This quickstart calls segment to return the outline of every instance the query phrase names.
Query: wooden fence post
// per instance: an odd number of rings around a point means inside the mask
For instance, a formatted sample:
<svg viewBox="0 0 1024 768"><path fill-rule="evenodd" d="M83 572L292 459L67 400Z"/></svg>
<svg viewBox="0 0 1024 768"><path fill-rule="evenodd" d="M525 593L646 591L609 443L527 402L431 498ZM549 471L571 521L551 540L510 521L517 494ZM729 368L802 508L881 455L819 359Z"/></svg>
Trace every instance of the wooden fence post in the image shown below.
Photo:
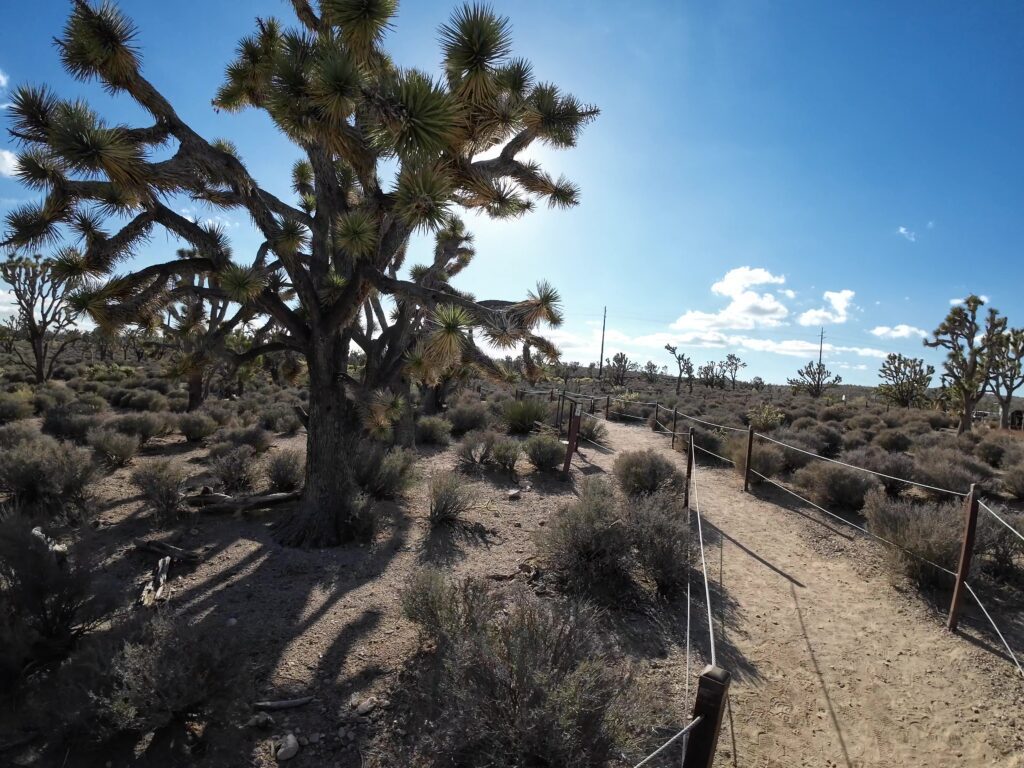
<svg viewBox="0 0 1024 768"><path fill-rule="evenodd" d="M654 431L657 432L658 430L658 425L659 405L656 401L655 405L654 422Z"/></svg>
<svg viewBox="0 0 1024 768"><path fill-rule="evenodd" d="M950 631L956 631L958 625L959 613L963 597L964 587L970 568L974 547L977 520L979 507L975 484L972 484L968 495L965 500L965 518L963 538L953 595L950 608L947 626Z"/></svg>
<svg viewBox="0 0 1024 768"><path fill-rule="evenodd" d="M685 481L684 492L684 507L689 509L689 498L692 470L693 466L694 446L694 440L692 427L687 431L688 438L687 457Z"/></svg>
<svg viewBox="0 0 1024 768"><path fill-rule="evenodd" d="M676 440L677 418L678 415L675 408L673 408L672 433L671 443L671 447L674 451Z"/></svg>
<svg viewBox="0 0 1024 768"><path fill-rule="evenodd" d="M610 403L611 399L609 394L606 397L606 402L604 412L606 422L609 419Z"/></svg>
<svg viewBox="0 0 1024 768"><path fill-rule="evenodd" d="M591 397L590 400L589 413L594 415L595 411L595 398Z"/></svg>
<svg viewBox="0 0 1024 768"><path fill-rule="evenodd" d="M713 764L723 717L726 706L726 698L730 682L730 673L719 667L710 665L704 669L699 678L693 717L702 716L702 720L689 732L683 764L687 768L711 768Z"/></svg>
<svg viewBox="0 0 1024 768"><path fill-rule="evenodd" d="M565 458L563 468L563 474L568 475L570 469L572 457L576 449L576 442L578 438L579 419L582 417L576 413L577 409L575 401L570 400L569 422L568 435Z"/></svg>
<svg viewBox="0 0 1024 768"><path fill-rule="evenodd" d="M558 430L560 435L561 428L562 418L562 408L563 410L565 391L564 393L564 389L559 395L555 425Z"/></svg>
<svg viewBox="0 0 1024 768"><path fill-rule="evenodd" d="M744 479L744 492L748 492L750 483L751 471L752 453L754 434L754 429L751 424L748 428L747 442L745 458Z"/></svg>

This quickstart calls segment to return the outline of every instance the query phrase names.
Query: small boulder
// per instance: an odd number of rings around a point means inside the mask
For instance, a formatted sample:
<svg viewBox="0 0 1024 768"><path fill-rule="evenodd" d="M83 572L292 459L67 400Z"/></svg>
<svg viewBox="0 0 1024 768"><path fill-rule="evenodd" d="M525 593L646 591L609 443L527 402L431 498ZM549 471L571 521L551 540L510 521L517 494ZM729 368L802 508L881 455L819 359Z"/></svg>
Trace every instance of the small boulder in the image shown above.
<svg viewBox="0 0 1024 768"><path fill-rule="evenodd" d="M289 733L283 739L277 749L276 754L276 758L279 762L288 760L294 757L298 754L300 747L299 743L295 736Z"/></svg>
<svg viewBox="0 0 1024 768"><path fill-rule="evenodd" d="M364 716L373 711L376 707L378 702L377 702L376 698L371 696L360 702L356 708L356 713L359 715Z"/></svg>

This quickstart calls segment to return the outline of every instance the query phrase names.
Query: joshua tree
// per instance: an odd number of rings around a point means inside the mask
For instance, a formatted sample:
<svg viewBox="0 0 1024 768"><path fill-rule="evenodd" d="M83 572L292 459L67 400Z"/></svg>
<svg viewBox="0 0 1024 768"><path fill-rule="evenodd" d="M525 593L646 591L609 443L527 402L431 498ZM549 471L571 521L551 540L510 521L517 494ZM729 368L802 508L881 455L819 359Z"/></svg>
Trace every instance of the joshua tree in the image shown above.
<svg viewBox="0 0 1024 768"><path fill-rule="evenodd" d="M447 284L469 262L462 248L468 238L452 209L473 209L498 217L520 217L541 199L558 208L576 205L579 189L565 178L555 179L520 154L536 141L558 148L571 147L598 111L547 83L537 83L527 61L511 58L510 22L480 5L462 6L440 30L444 77L437 81L419 70L398 68L381 46L397 5L393 0L323 0L316 11L307 0L291 0L299 28L287 29L275 19L258 19L254 33L242 39L213 105L229 113L249 107L262 110L297 147L292 182L295 200L291 203L253 179L231 142L202 138L142 73L134 26L115 6L77 0L57 46L65 68L81 80L99 79L112 94L129 96L154 122L146 127L112 126L81 101L61 100L47 88L19 87L11 95L12 134L26 146L18 160L20 180L48 192L45 202L16 209L8 215L8 242L17 246L49 241L68 223L84 237L83 252L66 249L60 262L64 274L108 277L156 227L162 227L194 249L197 256L149 266L82 291L76 302L100 324L121 325L160 311L183 280L195 291L249 305L275 320L283 333L250 353L293 350L307 359L310 386L306 478L303 501L278 532L286 544L327 546L365 533L369 519L357 503L351 459L363 434L382 431L400 415L408 388L407 357L418 346L438 369L467 358L487 371L494 366L473 341L474 328L498 347L521 346L528 372L531 348L551 347L535 333L540 323L560 323L558 292L544 283L524 301L479 301ZM250 218L265 240L247 266L234 262L224 232L184 217L165 201L177 194ZM419 229L440 231L434 259L407 279L398 276L411 234ZM355 348L366 356L360 378L350 375L348 362ZM109 212L128 219L111 235L100 217ZM220 289L193 279L194 275L216 276ZM295 292L294 302L286 300L276 286Z"/></svg>
<svg viewBox="0 0 1024 768"><path fill-rule="evenodd" d="M736 381L739 370L747 367L747 364L740 359L735 353L729 353L724 362L725 371L728 375L731 383L731 389L736 390Z"/></svg>
<svg viewBox="0 0 1024 768"><path fill-rule="evenodd" d="M0 279L10 285L17 309L21 334L28 343L31 356L26 358L16 344L11 350L18 363L31 372L38 384L50 379L57 362L69 347L81 340L81 334L74 330L76 314L69 302L69 292L74 286L74 280L62 276L51 260L45 260L38 255L33 258L11 257L0 265Z"/></svg>
<svg viewBox="0 0 1024 768"><path fill-rule="evenodd" d="M675 390L675 394L678 395L684 374L687 379L689 393L692 393L693 387L694 366L689 357L684 353L678 352L678 347L666 344L665 349L672 355L676 362L678 367L678 372Z"/></svg>
<svg viewBox="0 0 1024 768"><path fill-rule="evenodd" d="M17 315L11 315L3 320L0 324L0 350L7 354L13 354L18 340L22 334L20 321Z"/></svg>
<svg viewBox="0 0 1024 768"><path fill-rule="evenodd" d="M647 382L654 384L656 382L659 374L659 369L656 363L652 361L648 361L643 368L643 374Z"/></svg>
<svg viewBox="0 0 1024 768"><path fill-rule="evenodd" d="M891 404L907 408L922 404L926 399L926 393L935 370L933 366L925 364L922 359L905 357L901 354L892 353L888 356L881 366L879 373L884 382L878 386L879 393L883 399Z"/></svg>
<svg viewBox="0 0 1024 768"><path fill-rule="evenodd" d="M630 360L625 353L621 352L615 354L612 358L605 360L611 374L613 384L620 386L625 384L627 373L638 369L638 364Z"/></svg>
<svg viewBox="0 0 1024 768"><path fill-rule="evenodd" d="M762 378L758 376L754 376L751 381L751 386L755 391L760 392L764 389L765 383Z"/></svg>
<svg viewBox="0 0 1024 768"><path fill-rule="evenodd" d="M999 338L999 342L993 353L990 387L1000 406L1000 428L1007 429L1010 423L1010 411L1014 394L1024 383L1024 329L1011 329Z"/></svg>
<svg viewBox="0 0 1024 768"><path fill-rule="evenodd" d="M947 385L950 400L960 411L960 422L958 428L960 434L971 429L974 410L990 385L994 359L1007 325L1007 318L1001 318L997 310L990 308L982 326L977 317L979 309L984 305L984 301L976 295L970 295L960 304L951 308L946 318L933 333L934 338L923 340L926 346L947 349L947 356L943 366L944 370L943 381Z"/></svg>
<svg viewBox="0 0 1024 768"><path fill-rule="evenodd" d="M571 379L580 375L580 363L575 361L561 364L558 368L558 373L563 382L563 387L568 387Z"/></svg>
<svg viewBox="0 0 1024 768"><path fill-rule="evenodd" d="M719 384L719 374L718 367L715 362L710 361L702 365L697 368L697 378L708 389L717 387Z"/></svg>
<svg viewBox="0 0 1024 768"><path fill-rule="evenodd" d="M804 368L797 370L797 377L788 379L788 383L796 392L804 392L813 398L818 398L828 389L841 383L841 376L832 374L820 361L816 363L812 360Z"/></svg>

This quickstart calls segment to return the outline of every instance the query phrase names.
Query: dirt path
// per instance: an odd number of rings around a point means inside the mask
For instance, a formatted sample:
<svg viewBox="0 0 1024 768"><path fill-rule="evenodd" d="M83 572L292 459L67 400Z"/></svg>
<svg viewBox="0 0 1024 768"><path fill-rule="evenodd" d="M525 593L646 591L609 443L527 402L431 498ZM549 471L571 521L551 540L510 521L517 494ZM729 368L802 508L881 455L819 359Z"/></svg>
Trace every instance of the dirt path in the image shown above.
<svg viewBox="0 0 1024 768"><path fill-rule="evenodd" d="M841 524L826 523L783 503L787 500L766 492L762 495L745 494L733 469L711 468L698 452L697 493L705 521L708 567L729 603L728 615L722 616L713 596L719 664L734 672L730 713L725 720L716 766L928 766L1024 766L1024 684L1010 664L994 654L989 640L954 636L945 631L941 616L915 597L898 593L882 569L878 546ZM640 427L608 424L610 444L617 450L652 447L684 464L683 456L669 452L667 439Z"/></svg>

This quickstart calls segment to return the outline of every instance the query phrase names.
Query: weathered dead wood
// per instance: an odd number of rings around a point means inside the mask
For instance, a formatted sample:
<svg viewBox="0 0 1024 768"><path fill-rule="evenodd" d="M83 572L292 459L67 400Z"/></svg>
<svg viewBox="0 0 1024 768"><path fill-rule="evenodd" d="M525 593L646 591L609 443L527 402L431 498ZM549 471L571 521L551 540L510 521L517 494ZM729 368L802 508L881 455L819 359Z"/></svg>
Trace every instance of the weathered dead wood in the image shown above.
<svg viewBox="0 0 1024 768"><path fill-rule="evenodd" d="M169 590L166 589L166 583L171 561L171 556L164 556L159 560L155 569L154 576L145 586L139 600L143 606L151 607L155 604L157 600L169 598Z"/></svg>
<svg viewBox="0 0 1024 768"><path fill-rule="evenodd" d="M189 505L200 507L203 512L213 514L228 514L277 505L299 500L302 494L301 490L284 493L275 493L259 496L235 498L226 496L221 500L211 503L205 500L221 494L208 494L187 499ZM194 503L198 499L204 500Z"/></svg>
<svg viewBox="0 0 1024 768"><path fill-rule="evenodd" d="M301 707L313 701L314 697L309 696L294 699L256 702L253 706L256 710L273 711Z"/></svg>
<svg viewBox="0 0 1024 768"><path fill-rule="evenodd" d="M159 541L149 541L137 539L134 543L135 548L140 550L152 552L159 555L168 556L181 561L196 562L201 559L199 554Z"/></svg>

